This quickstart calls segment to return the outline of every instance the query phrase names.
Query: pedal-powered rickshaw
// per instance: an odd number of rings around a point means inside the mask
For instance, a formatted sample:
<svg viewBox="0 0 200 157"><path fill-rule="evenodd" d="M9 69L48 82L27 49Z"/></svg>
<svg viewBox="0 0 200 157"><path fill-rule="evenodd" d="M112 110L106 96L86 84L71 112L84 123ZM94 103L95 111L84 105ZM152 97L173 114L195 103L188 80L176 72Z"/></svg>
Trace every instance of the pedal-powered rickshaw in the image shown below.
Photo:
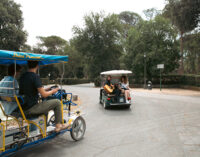
<svg viewBox="0 0 200 157"><path fill-rule="evenodd" d="M115 95L115 94L112 93L113 89L109 89L109 87L105 86L105 83L108 76L111 76L112 78L111 83L117 87L119 86L121 80L120 80L122 76L124 76L129 77L127 76L133 73L131 71L123 70L111 70L113 71L109 71L101 72L100 74L101 82L100 93L99 102L104 105L102 106L106 109L111 106L121 106L130 107L131 105L131 97L127 98L129 99L129 102L126 102L125 96L124 93L121 93L117 98L116 100Z"/></svg>
<svg viewBox="0 0 200 157"><path fill-rule="evenodd" d="M43 143L44 142L68 131L69 131L73 140L78 141L82 139L85 133L86 128L86 124L84 120L80 111L71 111L71 105L78 105L72 102L72 93L62 93L59 98L61 100L62 108L62 123L68 123L70 127L58 133L54 132L55 124L55 118L53 114L49 119L44 116L46 115L40 115L36 117L28 117L24 112L21 106L23 102L23 96L14 94L11 95L0 93L0 109L3 113L7 120L4 123L0 118L0 156L6 156L11 154L19 150L27 148L37 144ZM63 72L61 80L62 80L64 74L64 65L68 60L68 56L47 55L30 53L16 52L0 50L0 65L9 65L14 63L16 68L16 64L22 65L26 65L28 60L32 60L39 61L39 66L59 63L63 63ZM19 112L18 116L7 115L4 111L4 107L3 106L4 102L17 103L20 112ZM9 119L10 122L10 118L17 123L17 128L8 129L6 124ZM61 82L61 90L62 88L62 81ZM37 129L30 129L35 127ZM6 87L0 87L1 89ZM15 81L12 82L15 84ZM12 88L14 91L16 90ZM15 85L12 86L15 87Z"/></svg>

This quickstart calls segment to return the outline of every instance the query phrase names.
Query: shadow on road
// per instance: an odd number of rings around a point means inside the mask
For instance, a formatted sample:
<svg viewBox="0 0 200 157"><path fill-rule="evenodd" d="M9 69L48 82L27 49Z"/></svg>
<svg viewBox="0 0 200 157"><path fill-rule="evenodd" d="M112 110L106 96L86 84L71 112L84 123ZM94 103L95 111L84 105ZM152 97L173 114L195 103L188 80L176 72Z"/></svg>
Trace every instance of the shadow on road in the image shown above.
<svg viewBox="0 0 200 157"><path fill-rule="evenodd" d="M112 111L119 110L126 111L130 111L131 110L130 107L122 106L112 106L110 107L106 110Z"/></svg>
<svg viewBox="0 0 200 157"><path fill-rule="evenodd" d="M45 157L52 156L63 156L65 152L65 149L69 149L73 147L78 147L83 142L82 140L78 142L73 141L69 136L64 135L60 136L59 136L54 139L51 140L45 143L36 145L31 148L18 151L16 154L10 155L10 157L18 157L25 156L26 153L26 156L32 156L34 153L34 156L41 156Z"/></svg>

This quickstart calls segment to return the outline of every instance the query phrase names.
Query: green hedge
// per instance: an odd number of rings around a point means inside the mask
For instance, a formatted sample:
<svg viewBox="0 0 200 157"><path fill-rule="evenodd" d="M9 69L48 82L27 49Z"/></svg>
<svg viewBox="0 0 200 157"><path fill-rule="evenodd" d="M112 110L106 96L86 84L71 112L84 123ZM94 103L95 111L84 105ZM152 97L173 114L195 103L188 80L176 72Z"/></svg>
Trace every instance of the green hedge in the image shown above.
<svg viewBox="0 0 200 157"><path fill-rule="evenodd" d="M100 77L98 77L94 79L94 83L96 87L100 87L101 83L101 81Z"/></svg>
<svg viewBox="0 0 200 157"><path fill-rule="evenodd" d="M88 83L92 82L88 79L83 79L69 78L65 78L62 80L62 84L65 85L71 85L80 84ZM58 78L54 80L50 80L47 78L41 78L42 82L43 85L52 84L61 84L61 80L62 79Z"/></svg>
<svg viewBox="0 0 200 157"><path fill-rule="evenodd" d="M176 74L178 75L162 75L162 84L165 85L176 85L189 86L193 86L200 87L200 75L180 75ZM144 84L144 77L139 77L135 78L133 75L133 77L129 79L131 85L132 84ZM152 78L146 79L148 80L146 81L151 80L153 84L154 85L160 84L160 76L154 76Z"/></svg>
<svg viewBox="0 0 200 157"><path fill-rule="evenodd" d="M50 84L49 81L49 79L47 78L41 78L42 84L45 85Z"/></svg>
<svg viewBox="0 0 200 157"><path fill-rule="evenodd" d="M79 84L90 83L90 80L88 79L83 79L69 78L65 78L62 80L62 84L70 85ZM58 84L60 84L61 80L62 79L57 79L56 82Z"/></svg>
<svg viewBox="0 0 200 157"><path fill-rule="evenodd" d="M176 87L183 86L191 86L200 87L200 75L163 75L162 78L162 84L167 86L167 85ZM100 79L98 76L97 78L92 80L86 79L65 78L64 78L61 84L72 85L77 84L81 84L93 82L95 83L95 86L100 86ZM135 85L139 86L144 84L144 77L137 77L131 76L129 79L130 84L134 86ZM47 78L41 78L42 82L44 85L49 84L60 84L60 80L59 78L55 80L50 80ZM150 79L146 79L152 81L153 85L159 85L160 83L160 78L159 76L155 76Z"/></svg>

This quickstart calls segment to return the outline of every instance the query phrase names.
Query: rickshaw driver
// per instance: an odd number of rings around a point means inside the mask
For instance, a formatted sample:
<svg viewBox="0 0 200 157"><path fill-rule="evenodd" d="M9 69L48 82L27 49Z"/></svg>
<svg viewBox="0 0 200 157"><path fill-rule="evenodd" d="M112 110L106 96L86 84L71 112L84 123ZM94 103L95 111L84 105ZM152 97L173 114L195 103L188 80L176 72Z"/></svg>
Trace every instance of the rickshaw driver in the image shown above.
<svg viewBox="0 0 200 157"><path fill-rule="evenodd" d="M57 99L53 99L45 101L38 103L39 97L38 93L39 94L40 92L41 96L45 98L55 93L59 90L59 88L55 88L49 91L45 90L43 86L42 85L40 78L36 73L38 69L39 65L38 66L38 61L28 61L28 71L21 76L19 84L19 94L21 94L25 96L24 100L25 102L23 106L22 107L26 114L29 115L34 115L47 114L50 110L54 110L56 127L55 130L57 132L61 131L61 130L65 129L70 125L66 124L62 124L61 102Z"/></svg>

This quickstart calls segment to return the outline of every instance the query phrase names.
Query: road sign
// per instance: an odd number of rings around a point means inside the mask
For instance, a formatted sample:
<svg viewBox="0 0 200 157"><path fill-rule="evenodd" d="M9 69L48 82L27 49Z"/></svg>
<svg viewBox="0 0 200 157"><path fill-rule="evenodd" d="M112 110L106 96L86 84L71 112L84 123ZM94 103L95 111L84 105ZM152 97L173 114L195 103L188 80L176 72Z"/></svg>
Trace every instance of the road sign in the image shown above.
<svg viewBox="0 0 200 157"><path fill-rule="evenodd" d="M164 64L158 64L157 67L159 69L164 69Z"/></svg>
<svg viewBox="0 0 200 157"><path fill-rule="evenodd" d="M161 73L161 69L164 69L164 64L158 64L157 67L157 69L160 69L160 92L162 89L162 82Z"/></svg>

